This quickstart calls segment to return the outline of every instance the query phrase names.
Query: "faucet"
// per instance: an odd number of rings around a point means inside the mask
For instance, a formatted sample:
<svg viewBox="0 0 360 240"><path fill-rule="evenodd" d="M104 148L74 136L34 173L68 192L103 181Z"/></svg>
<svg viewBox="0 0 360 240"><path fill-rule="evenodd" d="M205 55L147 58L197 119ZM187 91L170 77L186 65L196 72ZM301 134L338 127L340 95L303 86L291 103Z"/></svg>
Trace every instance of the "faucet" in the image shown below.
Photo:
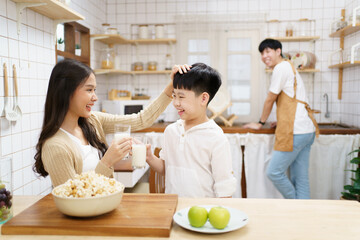
<svg viewBox="0 0 360 240"><path fill-rule="evenodd" d="M329 118L330 117L330 113L328 109L328 95L326 92L323 96L324 99L325 97L326 103L326 109L325 118Z"/></svg>

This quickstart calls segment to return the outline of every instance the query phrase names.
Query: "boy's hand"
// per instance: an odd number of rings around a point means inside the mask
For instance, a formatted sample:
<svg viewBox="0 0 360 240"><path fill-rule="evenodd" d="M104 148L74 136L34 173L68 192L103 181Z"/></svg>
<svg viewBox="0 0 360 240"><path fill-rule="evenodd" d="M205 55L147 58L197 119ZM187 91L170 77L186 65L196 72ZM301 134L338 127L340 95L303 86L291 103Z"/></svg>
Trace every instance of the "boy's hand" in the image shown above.
<svg viewBox="0 0 360 240"><path fill-rule="evenodd" d="M152 160L154 155L151 149L151 144L146 144L146 162L148 163Z"/></svg>

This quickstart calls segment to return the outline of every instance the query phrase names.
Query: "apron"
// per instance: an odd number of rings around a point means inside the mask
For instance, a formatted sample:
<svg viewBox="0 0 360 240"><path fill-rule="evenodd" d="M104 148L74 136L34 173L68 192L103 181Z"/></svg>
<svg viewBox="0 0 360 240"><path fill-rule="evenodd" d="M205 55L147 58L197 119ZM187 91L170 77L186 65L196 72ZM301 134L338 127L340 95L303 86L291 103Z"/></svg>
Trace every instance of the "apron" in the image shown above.
<svg viewBox="0 0 360 240"><path fill-rule="evenodd" d="M296 71L293 65L290 61L286 60L291 64L294 75L294 97L292 98L290 97L282 91L279 95L276 101L277 105L277 109L276 113L277 117L277 126L275 132L275 141L274 150L281 151L289 152L293 151L293 131L294 127L295 115L298 102L304 104L309 116L313 123L316 129L316 138L319 134L319 130L318 125L312 113L318 113L318 111L312 110L309 105L309 104L303 101L296 99L296 92L297 84L296 75Z"/></svg>

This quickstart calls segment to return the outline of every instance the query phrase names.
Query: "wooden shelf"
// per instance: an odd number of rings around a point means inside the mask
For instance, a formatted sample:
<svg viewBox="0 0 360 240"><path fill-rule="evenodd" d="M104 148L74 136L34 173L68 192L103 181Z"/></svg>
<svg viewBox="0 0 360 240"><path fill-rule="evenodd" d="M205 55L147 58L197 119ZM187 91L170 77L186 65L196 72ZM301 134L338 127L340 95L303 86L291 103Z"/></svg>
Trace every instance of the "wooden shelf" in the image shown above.
<svg viewBox="0 0 360 240"><path fill-rule="evenodd" d="M296 70L300 73L313 73L320 72L320 70L318 69L298 69ZM266 73L271 73L274 71L270 69L265 69Z"/></svg>
<svg viewBox="0 0 360 240"><path fill-rule="evenodd" d="M135 45L142 44L171 44L176 43L176 39L169 38L165 39L137 39L133 40L127 39L118 34L95 34L90 36L93 38L102 42L109 45L116 44L131 44Z"/></svg>
<svg viewBox="0 0 360 240"><path fill-rule="evenodd" d="M314 41L320 39L320 36L302 36L304 37L298 36L299 37L295 36L296 37L277 37L272 39L275 39L281 42L296 42L303 41L301 42L310 41Z"/></svg>
<svg viewBox="0 0 360 240"><path fill-rule="evenodd" d="M329 68L336 68L340 69L347 68L351 67L358 66L360 65L360 61L354 61L354 64L352 64L348 61L349 62L340 63L342 64L337 64L329 66Z"/></svg>
<svg viewBox="0 0 360 240"><path fill-rule="evenodd" d="M148 75L165 74L171 74L171 70L152 71L128 71L116 69L94 69L95 74L99 75L100 74L117 74L134 75Z"/></svg>
<svg viewBox="0 0 360 240"><path fill-rule="evenodd" d="M75 59L81 62L88 64L89 62L88 58L86 57L79 56L69 52L59 51L61 50L56 50L56 54L59 56L63 56L65 58Z"/></svg>
<svg viewBox="0 0 360 240"><path fill-rule="evenodd" d="M330 34L329 36L334 38L337 37L346 36L351 34L360 30L360 24L356 24L356 26L354 27L351 25L345 27L335 32Z"/></svg>
<svg viewBox="0 0 360 240"><path fill-rule="evenodd" d="M55 20L70 20L74 21L78 20L82 20L86 19L80 14L76 12L70 8L66 5L56 0L12 0L13 2L18 3L43 3L47 4L45 5L30 7L28 8L38 13Z"/></svg>

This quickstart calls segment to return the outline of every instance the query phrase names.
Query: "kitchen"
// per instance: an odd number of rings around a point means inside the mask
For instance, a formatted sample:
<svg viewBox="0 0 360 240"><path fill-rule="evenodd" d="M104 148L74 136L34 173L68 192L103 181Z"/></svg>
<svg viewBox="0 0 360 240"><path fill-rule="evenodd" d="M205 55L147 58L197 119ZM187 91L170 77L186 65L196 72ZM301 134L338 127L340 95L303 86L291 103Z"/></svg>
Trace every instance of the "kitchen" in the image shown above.
<svg viewBox="0 0 360 240"><path fill-rule="evenodd" d="M286 37L287 26L291 24L294 37L300 34L301 19L308 18L311 22L308 35L320 37L309 41L283 42L284 52L301 50L314 52L317 61L313 72L302 74L311 107L321 110L321 114L316 114L316 120L321 123L333 123L342 124L356 128L360 128L360 82L356 77L359 70L356 65L348 68L328 68L341 62L351 61L351 47L358 43L360 35L356 32L342 38L330 36L340 19L342 10L345 9L345 19L348 23L354 9L360 6L360 1L351 0L333 1L275 1L255 0L164 1L160 0L118 1L113 0L91 1L72 0L65 3L66 7L85 18L76 22L90 30L89 51L83 45L81 56L87 55L90 59L89 64L96 72L98 101L93 110L102 110L102 102L108 99L109 92L113 89L125 91L134 95L157 97L169 80L167 70L167 57L169 53L171 65L191 61L206 61L214 64L221 74L228 87L233 86L229 91L233 105L224 112L226 118L233 114L238 115L233 125L253 121L258 121L269 84L271 73L266 72L257 49L258 43L275 32L280 37ZM1 158L12 158L12 188L14 196L33 195L46 195L52 191L50 178L38 178L32 170L34 151L42 125L45 99L49 77L58 57L55 44L59 40L55 35L57 23L66 23L75 19L65 20L61 17L56 20L25 7L21 12L19 30L17 25L19 17L16 2L29 2L25 1L0 0L0 78L4 79L3 63L7 64L10 102L15 100L12 65L16 64L19 93L19 103L22 113L20 120L9 122L3 112L1 116L0 129ZM350 183L345 171L346 155L359 146L357 134L337 136L332 132L323 145L317 145L318 149L316 155L323 159L318 161L317 168L322 169L328 158L333 158L331 150L336 146L337 153L344 155L342 163L335 160L331 169L310 172L310 180L316 183L313 199L338 199L344 183ZM262 156L254 155L254 159L267 159L268 143L271 139L271 133L263 132L249 136L244 132L234 132L231 128L224 132L229 135L229 142L237 147L232 149L232 154L245 163L244 167L238 162L237 171L239 175L246 167L247 197L268 198L278 198L278 194L268 187L266 180L259 193L252 188L260 180L252 177L259 174L250 164L255 161L249 158L243 159L241 146L245 142L255 143L244 150L250 156L257 147L264 148ZM226 70L232 67L225 65L223 59L227 50L221 48L230 37L248 36L251 48L246 54L252 56L251 61L242 60L240 69L244 75L251 75L243 83L248 91L243 94L248 99L238 99L236 91L244 91L240 84L232 83L230 74ZM164 25L162 37L170 40L154 44L130 43L122 44L114 44L114 59L115 69L120 69L126 73L109 73L101 69L105 48L109 47L99 36L104 33L104 23L108 23L126 41L137 40L141 31L139 25L148 25L145 38L156 38L156 25ZM132 72L132 65L141 61L143 70L148 68L148 62L157 62L156 68L162 73L139 74ZM199 41L193 50L193 54L187 54L188 40L216 39L215 46ZM171 105L158 120L168 122L177 120L177 114ZM5 108L4 80L0 86L0 110ZM155 130L155 133L145 133L152 136L154 142L161 138L162 133ZM324 184L334 179L342 179L333 183L336 187ZM236 197L245 197L240 186ZM211 27L223 33L215 37ZM316 195L318 190L325 187L327 192ZM268 121L275 121L275 112L273 111ZM342 44L343 51L338 51Z"/></svg>

